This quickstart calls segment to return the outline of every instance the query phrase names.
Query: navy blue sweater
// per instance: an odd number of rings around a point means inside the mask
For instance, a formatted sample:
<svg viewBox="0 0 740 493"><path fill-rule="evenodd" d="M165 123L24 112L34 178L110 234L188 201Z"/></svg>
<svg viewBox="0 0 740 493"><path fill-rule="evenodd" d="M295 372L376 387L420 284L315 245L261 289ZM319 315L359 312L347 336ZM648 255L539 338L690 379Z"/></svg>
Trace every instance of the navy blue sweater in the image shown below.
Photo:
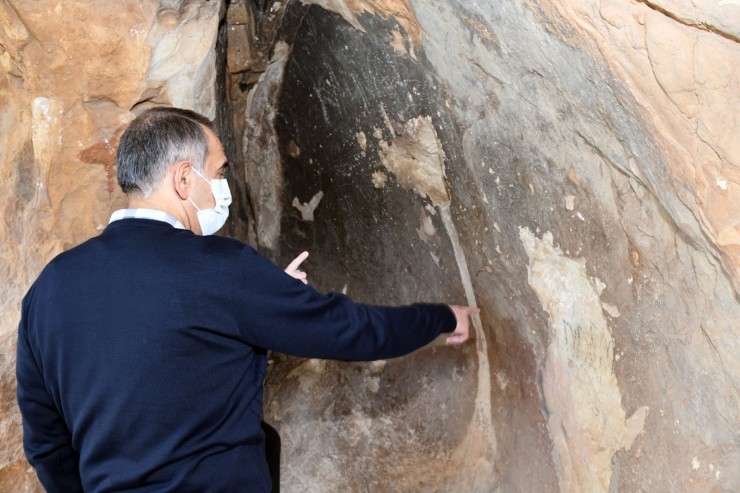
<svg viewBox="0 0 740 493"><path fill-rule="evenodd" d="M17 355L18 402L22 413L25 453L49 492L104 491L191 492L265 492L271 489L260 422L267 349L307 357L347 360L369 360L395 357L413 351L455 327L455 316L446 305L415 305L394 308L363 305L337 294L324 295L288 275L243 243L218 236L202 237L158 221L129 218L111 223L102 234L58 256L46 267L23 300Z"/></svg>

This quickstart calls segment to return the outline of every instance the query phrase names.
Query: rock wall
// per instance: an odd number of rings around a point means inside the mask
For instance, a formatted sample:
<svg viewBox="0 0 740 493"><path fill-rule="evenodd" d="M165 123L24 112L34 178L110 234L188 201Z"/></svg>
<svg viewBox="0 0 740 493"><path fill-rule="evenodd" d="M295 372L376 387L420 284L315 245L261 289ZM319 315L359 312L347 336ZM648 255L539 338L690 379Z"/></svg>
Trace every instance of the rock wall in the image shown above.
<svg viewBox="0 0 740 493"><path fill-rule="evenodd" d="M40 488L22 454L20 420L15 401L15 344L21 299L43 266L58 253L102 231L112 211L125 206L125 200L117 186L115 176L115 151L118 137L136 113L153 104L170 104L192 108L211 117L216 116L216 42L222 6L219 2L133 1L108 4L92 1L67 2L55 0L35 2L8 0L0 4L0 19L4 28L0 33L0 137L0 174L4 177L0 185L2 219L0 223L0 276L2 280L0 301L0 371L3 397L0 406L0 491L34 491Z"/></svg>
<svg viewBox="0 0 740 493"><path fill-rule="evenodd" d="M283 262L302 249L312 250L311 279L323 289L343 290L366 302L404 302L420 298L477 302L483 309L474 344L453 356L438 347L380 365L350 365L275 358L265 410L286 439L284 472L291 491L692 491L734 491L740 484L738 363L738 281L735 236L738 232L737 156L738 74L733 68L740 53L731 26L737 6L682 6L674 12L653 3L447 2L443 1L300 1L270 12L278 33L271 62L244 102L246 167L261 248Z"/></svg>
<svg viewBox="0 0 740 493"><path fill-rule="evenodd" d="M230 234L248 240L280 264L308 248L310 280L321 289L343 291L364 302L393 304L421 300L478 304L483 309L472 342L456 350L436 344L405 358L362 364L296 359L274 354L267 383L266 417L283 435L283 491L740 491L740 294L740 73L740 6L735 2L508 1L354 0L231 1L142 0L116 3L5 0L0 6L0 112L1 203L0 400L0 490L36 492L39 488L21 453L19 417L14 399L14 346L21 296L51 257L97 233L124 200L115 184L113 157L118 136L137 112L155 103L189 107L216 119L236 173L231 182L236 199Z"/></svg>

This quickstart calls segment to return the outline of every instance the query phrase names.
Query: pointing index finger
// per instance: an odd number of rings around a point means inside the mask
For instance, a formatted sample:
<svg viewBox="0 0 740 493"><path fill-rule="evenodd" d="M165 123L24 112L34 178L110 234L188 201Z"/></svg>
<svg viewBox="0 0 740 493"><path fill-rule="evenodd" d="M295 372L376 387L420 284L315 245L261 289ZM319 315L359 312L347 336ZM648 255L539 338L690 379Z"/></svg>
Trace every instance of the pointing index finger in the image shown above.
<svg viewBox="0 0 740 493"><path fill-rule="evenodd" d="M304 251L293 260L286 269L286 271L289 271L296 270L305 259L309 257L309 252L305 251Z"/></svg>

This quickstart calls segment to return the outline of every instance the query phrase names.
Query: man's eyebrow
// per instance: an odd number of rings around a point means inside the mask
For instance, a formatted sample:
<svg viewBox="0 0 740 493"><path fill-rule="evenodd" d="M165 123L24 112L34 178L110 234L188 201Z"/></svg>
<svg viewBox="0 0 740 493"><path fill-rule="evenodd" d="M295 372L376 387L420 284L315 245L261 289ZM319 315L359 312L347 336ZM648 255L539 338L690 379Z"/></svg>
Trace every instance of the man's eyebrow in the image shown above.
<svg viewBox="0 0 740 493"><path fill-rule="evenodd" d="M224 170L229 167L229 162L227 161L225 161L221 166L219 169L220 170Z"/></svg>

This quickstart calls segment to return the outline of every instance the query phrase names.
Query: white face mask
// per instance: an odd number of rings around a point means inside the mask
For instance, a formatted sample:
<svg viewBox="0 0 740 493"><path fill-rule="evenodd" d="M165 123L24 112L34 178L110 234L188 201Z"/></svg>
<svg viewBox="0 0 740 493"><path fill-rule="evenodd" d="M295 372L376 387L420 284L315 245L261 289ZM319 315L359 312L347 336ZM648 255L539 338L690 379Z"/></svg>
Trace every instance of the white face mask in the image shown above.
<svg viewBox="0 0 740 493"><path fill-rule="evenodd" d="M226 179L219 179L209 180L194 168L192 168L198 175L210 184L212 193L215 199L215 208L201 209L194 203L189 196L188 199L198 211L197 216L201 229L203 235L212 235L224 225L228 216L228 206L232 203L232 198L228 184Z"/></svg>

